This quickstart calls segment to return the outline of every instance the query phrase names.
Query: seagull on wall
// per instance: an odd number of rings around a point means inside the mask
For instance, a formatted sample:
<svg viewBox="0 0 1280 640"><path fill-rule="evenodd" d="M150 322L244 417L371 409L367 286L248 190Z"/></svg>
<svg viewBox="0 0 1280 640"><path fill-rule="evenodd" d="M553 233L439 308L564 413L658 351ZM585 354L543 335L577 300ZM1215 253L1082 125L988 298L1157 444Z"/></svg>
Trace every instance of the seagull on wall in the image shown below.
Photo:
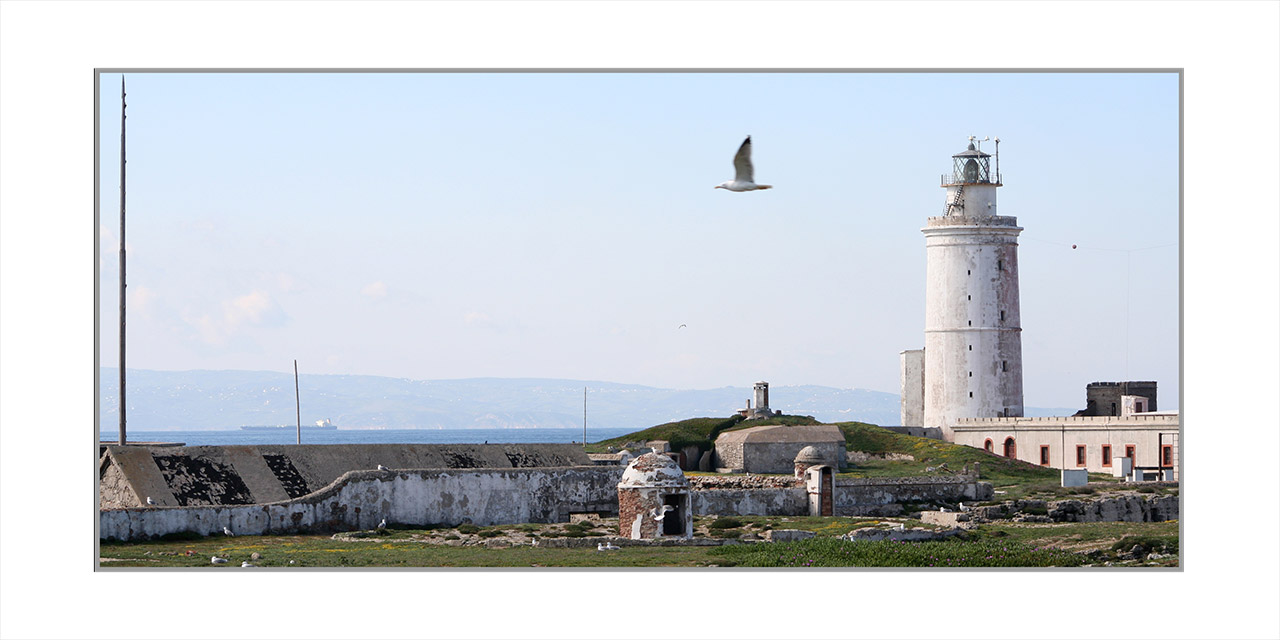
<svg viewBox="0 0 1280 640"><path fill-rule="evenodd" d="M377 470L382 471L389 471L390 469L381 464L377 464Z"/></svg>
<svg viewBox="0 0 1280 640"><path fill-rule="evenodd" d="M730 191L741 192L768 189L772 188L772 185L758 185L754 183L754 171L751 157L752 143L749 135L742 144L734 157L735 179L718 184L715 188L723 188Z"/></svg>
<svg viewBox="0 0 1280 640"><path fill-rule="evenodd" d="M152 499L149 495L146 499L146 503L147 505L151 505L153 506L158 504L157 502Z"/></svg>

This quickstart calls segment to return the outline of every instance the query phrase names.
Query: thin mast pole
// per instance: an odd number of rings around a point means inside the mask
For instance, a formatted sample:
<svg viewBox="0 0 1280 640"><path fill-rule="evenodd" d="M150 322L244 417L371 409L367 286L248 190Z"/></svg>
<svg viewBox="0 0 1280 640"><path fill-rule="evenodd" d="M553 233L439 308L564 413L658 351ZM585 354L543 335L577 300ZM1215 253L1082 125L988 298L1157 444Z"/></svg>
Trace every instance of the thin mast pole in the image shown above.
<svg viewBox="0 0 1280 640"><path fill-rule="evenodd" d="M298 379L298 373L297 362L295 358L294 362L295 376L295 398L297 427L297 444L301 445L300 413L300 403Z"/></svg>
<svg viewBox="0 0 1280 640"><path fill-rule="evenodd" d="M126 194L125 167L126 163L125 156L125 81L122 74L121 97L122 112L121 117L120 180L120 236L119 333L119 435L118 444L123 447L127 442L126 427L126 408L125 393L126 363L125 358L126 350L125 295L126 256L125 245L125 198Z"/></svg>
<svg viewBox="0 0 1280 640"><path fill-rule="evenodd" d="M586 445L587 433L587 387L584 386L584 410L583 433L583 443L584 449Z"/></svg>

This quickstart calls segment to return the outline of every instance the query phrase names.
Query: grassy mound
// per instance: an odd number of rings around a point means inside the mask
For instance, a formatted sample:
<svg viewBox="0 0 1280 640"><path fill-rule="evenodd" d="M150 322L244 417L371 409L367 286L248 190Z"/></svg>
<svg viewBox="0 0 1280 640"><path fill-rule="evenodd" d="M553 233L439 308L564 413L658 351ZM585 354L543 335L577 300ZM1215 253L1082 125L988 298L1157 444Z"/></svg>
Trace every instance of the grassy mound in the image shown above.
<svg viewBox="0 0 1280 640"><path fill-rule="evenodd" d="M846 450L878 454L889 453L906 454L915 457L914 462L891 461L870 461L857 467L852 475L867 477L917 475L927 475L927 467L938 467L945 464L948 471L960 472L966 464L980 463L980 479L991 482L995 485L1050 483L1057 484L1059 477L1058 470L1004 457L972 447L948 443L943 441L900 434L877 426L858 422L837 423L846 437Z"/></svg>
<svg viewBox="0 0 1280 640"><path fill-rule="evenodd" d="M735 425L742 420L741 415L730 418L696 418L662 424L626 435L589 444L586 448L588 452L605 452L609 446L620 448L629 443L653 440L667 440L673 450L696 444L703 450L709 449L711 444L719 433Z"/></svg>
<svg viewBox="0 0 1280 640"><path fill-rule="evenodd" d="M653 440L664 440L669 442L673 451L688 446L698 446L701 451L709 450L717 437L723 432L768 425L803 425L822 424L811 416L793 416L783 415L770 418L747 421L736 415L728 418L695 418L663 424L622 436L588 444L586 450L593 453L605 452L609 446L620 448L629 443Z"/></svg>

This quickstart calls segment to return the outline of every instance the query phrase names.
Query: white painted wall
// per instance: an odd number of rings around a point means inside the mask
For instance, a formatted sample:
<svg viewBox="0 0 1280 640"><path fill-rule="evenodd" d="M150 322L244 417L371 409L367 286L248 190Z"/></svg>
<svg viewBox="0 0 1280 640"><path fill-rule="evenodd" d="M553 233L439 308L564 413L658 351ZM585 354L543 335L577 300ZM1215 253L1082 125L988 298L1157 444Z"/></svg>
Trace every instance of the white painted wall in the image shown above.
<svg viewBox="0 0 1280 640"><path fill-rule="evenodd" d="M1125 456L1125 445L1135 445L1134 466L1149 467L1159 466L1159 447L1161 443L1172 445L1175 464L1180 460L1179 442L1171 435L1179 432L1179 416L1175 414L1121 416L1105 416L1087 417L1051 417L992 419L961 419L953 426L954 442L982 449L986 439L991 439L994 453L1001 456L1006 438L1013 437L1017 447L1017 459L1039 465L1041 445L1049 447L1049 467L1073 469L1083 468L1096 473L1114 473L1118 460ZM1082 468L1076 464L1076 445L1085 445L1086 463ZM1103 466L1102 445L1111 445L1112 466ZM1174 480L1179 476L1175 465Z"/></svg>

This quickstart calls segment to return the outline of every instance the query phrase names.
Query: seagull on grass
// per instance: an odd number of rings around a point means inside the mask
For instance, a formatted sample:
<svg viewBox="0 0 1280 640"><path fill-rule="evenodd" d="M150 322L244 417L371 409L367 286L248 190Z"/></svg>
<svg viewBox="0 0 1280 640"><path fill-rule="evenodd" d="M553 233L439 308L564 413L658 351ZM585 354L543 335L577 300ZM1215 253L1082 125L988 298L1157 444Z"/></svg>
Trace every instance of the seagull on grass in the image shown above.
<svg viewBox="0 0 1280 640"><path fill-rule="evenodd" d="M385 529L387 526L387 521L384 517L380 522L378 526L379 529Z"/></svg>
<svg viewBox="0 0 1280 640"><path fill-rule="evenodd" d="M211 557L211 564L225 564L229 561L225 558L222 558L215 555Z"/></svg>
<svg viewBox="0 0 1280 640"><path fill-rule="evenodd" d="M739 192L770 189L773 185L757 185L754 181L754 171L751 157L752 143L749 135L742 144L734 157L735 179L718 184L715 188L723 188L730 191Z"/></svg>
<svg viewBox="0 0 1280 640"><path fill-rule="evenodd" d="M614 545L610 542L603 543L598 543L597 548L598 551L606 551L617 550L621 548Z"/></svg>
<svg viewBox="0 0 1280 640"><path fill-rule="evenodd" d="M243 561L241 567L256 567L257 565L252 564L247 561Z"/></svg>
<svg viewBox="0 0 1280 640"><path fill-rule="evenodd" d="M224 535L234 537L235 534L229 529L229 527L224 526L223 531Z"/></svg>

